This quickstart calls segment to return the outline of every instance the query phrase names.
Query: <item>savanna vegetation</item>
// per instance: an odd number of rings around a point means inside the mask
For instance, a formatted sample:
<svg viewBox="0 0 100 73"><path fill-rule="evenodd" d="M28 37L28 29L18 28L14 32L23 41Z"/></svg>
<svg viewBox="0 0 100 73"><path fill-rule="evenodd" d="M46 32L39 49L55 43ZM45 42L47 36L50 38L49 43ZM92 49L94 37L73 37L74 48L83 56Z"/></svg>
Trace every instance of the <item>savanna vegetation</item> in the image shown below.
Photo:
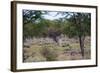
<svg viewBox="0 0 100 73"><path fill-rule="evenodd" d="M91 58L90 45L91 38L90 40L91 32L91 14L89 13L71 12L61 12L45 11L27 10L23 10L23 39L24 43L23 48L23 62L33 62L50 61L57 61L70 60L74 60L89 59Z"/></svg>

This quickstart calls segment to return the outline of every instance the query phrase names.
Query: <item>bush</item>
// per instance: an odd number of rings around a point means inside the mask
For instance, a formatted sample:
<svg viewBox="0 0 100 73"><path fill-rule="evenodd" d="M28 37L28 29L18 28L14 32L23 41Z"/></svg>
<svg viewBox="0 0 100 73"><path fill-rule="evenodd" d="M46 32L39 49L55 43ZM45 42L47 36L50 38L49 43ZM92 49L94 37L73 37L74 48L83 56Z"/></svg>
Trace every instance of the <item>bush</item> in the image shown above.
<svg viewBox="0 0 100 73"><path fill-rule="evenodd" d="M58 51L53 48L45 46L45 47L42 48L41 53L46 59L48 61L53 61L57 60L57 56L58 56L57 52Z"/></svg>

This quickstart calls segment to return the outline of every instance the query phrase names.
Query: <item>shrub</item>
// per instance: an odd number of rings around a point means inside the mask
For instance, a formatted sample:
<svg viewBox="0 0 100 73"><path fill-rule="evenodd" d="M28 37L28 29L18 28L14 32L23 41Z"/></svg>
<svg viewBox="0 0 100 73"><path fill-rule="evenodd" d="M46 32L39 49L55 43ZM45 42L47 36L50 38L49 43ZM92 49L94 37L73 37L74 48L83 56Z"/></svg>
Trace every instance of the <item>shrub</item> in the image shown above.
<svg viewBox="0 0 100 73"><path fill-rule="evenodd" d="M55 61L57 59L58 53L57 55L57 50L56 50L53 48L45 46L45 47L42 48L41 53L46 59L48 61Z"/></svg>

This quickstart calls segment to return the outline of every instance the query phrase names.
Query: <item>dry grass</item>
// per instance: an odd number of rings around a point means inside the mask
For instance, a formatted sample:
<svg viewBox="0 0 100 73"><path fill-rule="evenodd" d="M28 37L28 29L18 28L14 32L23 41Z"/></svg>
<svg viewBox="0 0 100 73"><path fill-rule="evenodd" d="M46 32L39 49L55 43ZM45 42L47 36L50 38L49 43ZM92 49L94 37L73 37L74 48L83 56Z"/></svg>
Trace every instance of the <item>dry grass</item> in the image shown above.
<svg viewBox="0 0 100 73"><path fill-rule="evenodd" d="M75 60L90 59L91 58L91 54L90 50L91 52L90 45L90 41L87 41L86 39L85 44L85 49L84 47L85 51L84 50L85 55L83 59L80 51L82 51L80 49L79 42L74 43L70 42L70 43L64 46L52 45L54 44L50 45L52 44L46 44L42 45L36 44L30 45L32 46L28 48L24 48L23 51L24 51L23 56L23 62L34 62L49 61L58 61L71 60Z"/></svg>

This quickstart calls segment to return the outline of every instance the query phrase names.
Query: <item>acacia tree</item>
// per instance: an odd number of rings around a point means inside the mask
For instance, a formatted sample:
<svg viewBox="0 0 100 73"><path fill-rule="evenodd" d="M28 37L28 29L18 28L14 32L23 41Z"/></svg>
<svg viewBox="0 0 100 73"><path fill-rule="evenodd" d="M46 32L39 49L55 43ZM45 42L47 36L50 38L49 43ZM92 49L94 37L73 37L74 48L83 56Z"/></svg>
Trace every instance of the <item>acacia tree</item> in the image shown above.
<svg viewBox="0 0 100 73"><path fill-rule="evenodd" d="M68 24L67 22L68 25L65 26L64 31L65 34L69 35L69 37L78 37L79 39L80 47L83 59L84 57L84 41L86 36L89 35L87 36L91 35L91 31L90 33L91 27L91 14L89 13L81 13L69 12L71 13L67 13L66 17L64 18L68 20ZM65 14L66 14L66 13L65 12ZM69 17L68 18L68 16L69 16Z"/></svg>

